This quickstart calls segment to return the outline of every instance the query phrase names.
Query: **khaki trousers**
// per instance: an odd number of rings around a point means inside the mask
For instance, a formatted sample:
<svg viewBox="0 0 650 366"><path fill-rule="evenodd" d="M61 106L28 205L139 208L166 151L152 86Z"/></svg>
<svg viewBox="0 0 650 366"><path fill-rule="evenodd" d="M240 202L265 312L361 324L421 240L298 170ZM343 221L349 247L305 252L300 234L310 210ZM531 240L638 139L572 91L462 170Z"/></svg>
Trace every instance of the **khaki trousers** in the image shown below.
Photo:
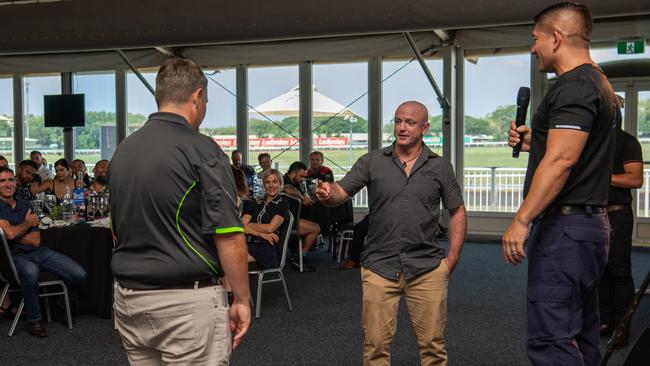
<svg viewBox="0 0 650 366"><path fill-rule="evenodd" d="M408 280L402 277L397 281L386 279L364 267L361 269L363 296L362 325L364 336L364 358L363 365L368 366L385 366L390 365L390 349L396 328L400 297L404 294L409 314L418 342L421 365L447 365L447 359L444 335L447 316L447 303L448 283L450 272L443 260L437 269Z"/></svg>
<svg viewBox="0 0 650 366"><path fill-rule="evenodd" d="M117 286L114 305L116 324L131 365L145 366L162 365L228 365L232 346L229 324L229 310L226 291L220 286L215 286L192 289L156 290L134 290Z"/></svg>

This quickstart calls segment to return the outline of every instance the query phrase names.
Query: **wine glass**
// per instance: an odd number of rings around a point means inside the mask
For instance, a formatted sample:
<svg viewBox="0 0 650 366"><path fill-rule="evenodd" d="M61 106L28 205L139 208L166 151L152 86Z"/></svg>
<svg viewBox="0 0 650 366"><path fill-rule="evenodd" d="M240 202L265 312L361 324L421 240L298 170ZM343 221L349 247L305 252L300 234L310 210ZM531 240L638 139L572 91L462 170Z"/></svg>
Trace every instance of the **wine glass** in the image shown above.
<svg viewBox="0 0 650 366"><path fill-rule="evenodd" d="M43 213L43 201L41 200L36 199L31 201L32 208L32 212L38 216L40 220L41 217L42 219Z"/></svg>
<svg viewBox="0 0 650 366"><path fill-rule="evenodd" d="M105 213L108 208L108 201L107 197L101 195L97 197L97 203L96 207L99 212L101 218L102 217L103 218Z"/></svg>

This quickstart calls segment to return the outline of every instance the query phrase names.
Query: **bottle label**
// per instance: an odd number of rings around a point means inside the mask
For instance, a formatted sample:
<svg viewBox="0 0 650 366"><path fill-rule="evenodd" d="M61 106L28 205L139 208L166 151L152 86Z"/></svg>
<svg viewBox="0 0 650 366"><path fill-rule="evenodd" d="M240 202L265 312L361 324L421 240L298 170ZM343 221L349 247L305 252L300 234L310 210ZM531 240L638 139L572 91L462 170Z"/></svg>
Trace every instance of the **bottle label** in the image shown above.
<svg viewBox="0 0 650 366"><path fill-rule="evenodd" d="M85 193L83 188L75 188L73 192L73 204L75 208L79 207L80 206L85 205Z"/></svg>

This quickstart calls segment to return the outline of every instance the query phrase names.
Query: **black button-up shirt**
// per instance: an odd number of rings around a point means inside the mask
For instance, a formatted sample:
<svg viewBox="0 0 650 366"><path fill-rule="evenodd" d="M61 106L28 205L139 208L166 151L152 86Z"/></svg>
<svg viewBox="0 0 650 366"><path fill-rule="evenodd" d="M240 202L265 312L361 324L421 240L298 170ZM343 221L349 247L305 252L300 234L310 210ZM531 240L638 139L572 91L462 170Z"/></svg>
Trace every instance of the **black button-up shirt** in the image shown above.
<svg viewBox="0 0 650 366"><path fill-rule="evenodd" d="M391 146L364 155L356 162L349 173L338 183L351 196L367 185L368 191L370 224L366 244L363 249L361 263L369 269L388 279L398 279L402 273L408 279L435 269L445 255L445 249L435 239L440 212L440 201L448 209L454 209L463 205L463 199L450 163L430 150L424 143L422 153L417 159L409 177Z"/></svg>

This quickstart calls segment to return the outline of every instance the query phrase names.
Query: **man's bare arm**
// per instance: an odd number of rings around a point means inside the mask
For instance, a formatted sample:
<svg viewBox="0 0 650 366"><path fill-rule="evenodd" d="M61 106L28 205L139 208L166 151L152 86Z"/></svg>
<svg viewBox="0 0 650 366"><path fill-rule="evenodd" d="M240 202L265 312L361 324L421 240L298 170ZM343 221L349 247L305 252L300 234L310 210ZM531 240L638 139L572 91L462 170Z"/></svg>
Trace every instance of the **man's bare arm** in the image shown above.
<svg viewBox="0 0 650 366"><path fill-rule="evenodd" d="M2 228L6 238L9 240L17 240L25 235L30 228L38 226L39 220L37 216L29 209L25 216L25 220L20 224L15 225L11 225L7 220L0 220L0 228Z"/></svg>
<svg viewBox="0 0 650 366"><path fill-rule="evenodd" d="M624 173L620 174L613 174L611 178L611 185L615 187L625 188L632 189L640 188L643 184L643 162L630 162L623 165L624 169Z"/></svg>
<svg viewBox="0 0 650 366"><path fill-rule="evenodd" d="M231 331L235 332L233 343L233 348L237 348L245 336L250 325L250 296L248 280L248 256L244 233L233 233L231 234L219 234L214 236L214 242L217 249L221 264L224 272L232 289L234 299L230 309Z"/></svg>
<svg viewBox="0 0 650 366"><path fill-rule="evenodd" d="M466 208L462 205L450 211L448 242L448 253L446 258L447 264L452 272L453 271L460 259L461 254L467 230Z"/></svg>

